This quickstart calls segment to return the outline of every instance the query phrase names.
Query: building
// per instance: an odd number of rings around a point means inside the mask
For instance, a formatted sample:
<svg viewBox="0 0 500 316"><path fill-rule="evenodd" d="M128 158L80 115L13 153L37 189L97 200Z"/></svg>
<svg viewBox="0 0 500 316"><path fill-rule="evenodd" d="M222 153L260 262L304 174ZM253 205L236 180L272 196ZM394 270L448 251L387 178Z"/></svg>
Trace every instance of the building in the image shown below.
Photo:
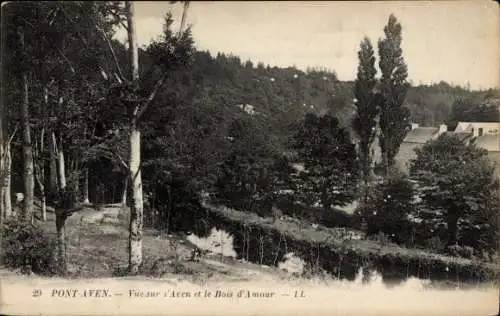
<svg viewBox="0 0 500 316"><path fill-rule="evenodd" d="M411 126L411 129L407 134L401 145L398 153L395 159L395 163L397 167L408 174L410 161L416 157L415 149L422 147L427 141L438 138L442 134L447 132L447 126L444 124L442 124L438 127L421 127L417 124L413 123Z"/></svg>
<svg viewBox="0 0 500 316"><path fill-rule="evenodd" d="M418 124L412 124L412 128L407 134L400 147L396 160L396 165L403 171L408 173L410 164L410 160L416 158L415 149L423 146L428 141L436 138L443 134L455 135L465 142L475 141L476 146L488 150L488 158L492 161L497 164L496 173L500 178L500 122L459 122L454 131L448 132L447 126L443 124L438 127L419 127Z"/></svg>
<svg viewBox="0 0 500 316"><path fill-rule="evenodd" d="M458 122L457 126L454 132L457 133L461 133L463 132L471 134L475 137L486 135L499 135L500 123L494 122Z"/></svg>

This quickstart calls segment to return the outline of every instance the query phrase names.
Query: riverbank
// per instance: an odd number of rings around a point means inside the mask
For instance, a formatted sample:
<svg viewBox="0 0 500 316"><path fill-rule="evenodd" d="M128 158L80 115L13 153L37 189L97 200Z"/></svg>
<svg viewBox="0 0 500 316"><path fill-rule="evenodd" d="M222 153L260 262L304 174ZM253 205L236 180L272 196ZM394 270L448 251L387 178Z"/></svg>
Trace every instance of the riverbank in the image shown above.
<svg viewBox="0 0 500 316"><path fill-rule="evenodd" d="M272 265L281 260L286 253L293 252L308 263L310 270L324 270L341 278L353 279L360 267L370 268L381 272L384 278L398 280L412 276L417 278L442 280L458 283L462 282L471 283L491 282L497 280L498 268L496 264L463 258L447 256L420 249L404 248L394 244L383 245L371 240L356 240L335 238L337 230L330 228L305 225L299 221L275 220L268 218L264 218L252 213L243 212L223 206L216 206L204 201L207 217L210 223L220 229L224 229L235 236L235 249L238 254L249 261Z"/></svg>
<svg viewBox="0 0 500 316"><path fill-rule="evenodd" d="M304 261L304 269L298 269L296 277L309 278L354 280L361 269L365 271L368 279L371 272L379 272L385 284L400 284L411 277L420 279L437 281L452 287L492 282L496 280L495 265L475 260L445 256L418 249L403 248L393 244L382 244L376 241L361 239L357 240L343 228L327 228L302 221L284 218L277 220L260 217L252 213L241 212L230 208L205 203L201 210L204 225L198 225L198 229L207 229L200 234L206 236L208 232L218 228L217 234L204 241L180 235L163 233L153 229L145 228L143 246L144 263L140 274L146 277L159 277L180 275L195 282L202 282L215 278L237 280L253 279L255 274L270 275L279 279L290 279L290 274L279 269L291 254ZM128 260L127 250L128 246L128 212L115 204L98 208L88 207L70 217L67 222L67 245L69 268L68 278L89 278L118 277L124 275ZM199 247L198 243L207 241L212 244L219 244L219 250L206 252L201 260L191 260L192 249ZM55 234L54 215L49 209L47 222L38 222L48 234ZM224 236L230 236L230 240L222 242ZM245 271L254 271L249 274Z"/></svg>

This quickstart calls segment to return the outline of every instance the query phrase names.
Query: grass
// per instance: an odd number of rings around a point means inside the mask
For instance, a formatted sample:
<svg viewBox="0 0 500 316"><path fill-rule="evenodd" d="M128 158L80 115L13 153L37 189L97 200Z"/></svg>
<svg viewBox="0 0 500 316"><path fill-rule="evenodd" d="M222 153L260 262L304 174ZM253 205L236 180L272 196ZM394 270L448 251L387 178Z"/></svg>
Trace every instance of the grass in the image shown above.
<svg viewBox="0 0 500 316"><path fill-rule="evenodd" d="M69 278L102 278L124 276L128 263L128 210L122 210L115 204L96 209L90 206L68 218L66 226ZM182 237L171 235L162 235L158 231L145 228L143 239L143 265L140 272L143 277L162 278L182 278L195 283L203 283L209 280L240 281L256 278L248 271L253 271L261 276L283 279L291 278L286 273L276 268L270 268L230 258L224 258L216 256L199 261L184 260L192 245ZM379 258L391 256L407 260L418 259L465 267L480 266L489 270L495 270L495 265L468 259L447 256L424 250L404 248L394 244L381 245L379 242L371 240L344 240L339 236L338 229L323 227L312 228L309 223L297 220L291 221L278 221L268 218L264 218L252 213L243 212L221 206L205 205L207 210L233 222L243 223L248 226L254 226L271 231L277 231L291 241L296 241L300 244L316 244L333 252L347 249L351 252ZM55 234L55 215L49 207L46 222L37 221L48 234ZM116 221L107 223L101 220L104 214L114 214ZM325 275L319 277L324 279Z"/></svg>
<svg viewBox="0 0 500 316"><path fill-rule="evenodd" d="M203 205L212 212L230 221L242 223L247 226L254 226L269 230L275 230L288 238L298 241L307 242L313 244L318 244L325 245L334 249L346 249L367 256L372 256L383 257L390 256L405 259L402 261L417 260L431 261L447 265L451 265L461 267L480 267L497 274L498 268L496 264L458 257L448 256L421 249L413 248L406 248L390 243L382 245L376 241L370 240L350 240L347 242L339 238L331 237L336 235L335 229L320 226L317 230L299 221L279 221L275 222L270 219L265 219L254 214L236 210L223 206L217 206L207 204Z"/></svg>
<svg viewBox="0 0 500 316"><path fill-rule="evenodd" d="M66 223L67 251L69 272L67 277L75 279L80 278L104 278L125 276L128 265L128 218L118 206L110 205L105 207L101 207L97 210L90 206L69 217ZM185 260L186 255L193 246L186 240L178 236L161 234L155 230L145 228L143 238L143 265L140 272L141 277L149 278L174 279L186 280L196 284L205 284L208 280L231 281L245 281L255 278L247 271L257 271L260 275L284 279L288 277L286 273L273 268L269 269L239 260L217 256L207 257L199 261L189 261ZM55 235L55 215L49 207L46 222L36 221L48 234ZM118 221L111 223L99 223L103 213L113 213L118 213Z"/></svg>

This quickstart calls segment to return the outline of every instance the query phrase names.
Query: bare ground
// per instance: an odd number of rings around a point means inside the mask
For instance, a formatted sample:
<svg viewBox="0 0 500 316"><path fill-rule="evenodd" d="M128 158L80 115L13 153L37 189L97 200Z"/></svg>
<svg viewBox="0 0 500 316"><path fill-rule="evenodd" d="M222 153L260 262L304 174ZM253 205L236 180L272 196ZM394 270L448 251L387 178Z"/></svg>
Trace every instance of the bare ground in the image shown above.
<svg viewBox="0 0 500 316"><path fill-rule="evenodd" d="M119 205L110 205L95 209L90 206L72 215L66 222L67 248L69 273L67 277L76 279L124 277L128 263L128 235L126 210L122 210ZM296 279L287 273L274 267L268 267L209 253L194 261L190 260L192 250L195 246L185 239L175 235L161 235L156 231L149 229L144 229L143 256L144 266L141 272L141 278L170 279L184 280L192 283L201 284L208 282L233 282L268 280L291 280ZM55 235L55 214L49 210L47 214L47 222L38 222L47 233ZM3 280L20 277L18 272L0 268L0 276Z"/></svg>

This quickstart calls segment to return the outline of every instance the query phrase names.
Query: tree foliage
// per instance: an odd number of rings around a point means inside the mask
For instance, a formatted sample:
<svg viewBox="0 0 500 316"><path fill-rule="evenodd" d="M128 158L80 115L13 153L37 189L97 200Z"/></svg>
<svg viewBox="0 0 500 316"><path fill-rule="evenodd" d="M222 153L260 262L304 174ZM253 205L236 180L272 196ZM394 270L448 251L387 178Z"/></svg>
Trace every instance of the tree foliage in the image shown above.
<svg viewBox="0 0 500 316"><path fill-rule="evenodd" d="M292 147L297 153L299 162L304 164L305 172L301 172L299 178L301 199L312 205L319 201L326 210L334 205L344 205L350 203L356 196L356 192L359 169L355 148L346 129L340 126L337 119L328 115L320 117L312 114L308 114L294 136Z"/></svg>
<svg viewBox="0 0 500 316"><path fill-rule="evenodd" d="M460 121L471 122L500 122L500 118L499 107L498 103L493 105L485 104L485 100L481 100L477 98L470 98L465 99L460 98L453 103L451 108L451 112L447 121L447 125L450 130L454 130Z"/></svg>
<svg viewBox="0 0 500 316"><path fill-rule="evenodd" d="M236 119L228 126L227 137L230 143L227 156L220 165L220 174L216 182L217 194L219 198L243 209L248 210L255 210L258 206L262 207L270 202L271 182L269 172L273 163L273 159L276 154L271 145L268 135L264 134L262 128L249 118Z"/></svg>
<svg viewBox="0 0 500 316"><path fill-rule="evenodd" d="M494 166L487 158L487 152L477 147L473 144L465 144L456 136L450 136L443 134L438 139L430 141L421 148L416 151L417 157L411 163L410 172L412 178L418 182L420 187L419 192L423 201L428 208L434 211L437 216L447 228L447 243L450 247L458 242L463 245L470 245L473 240L461 237L461 233L473 226L479 231L479 238L485 240L491 250L495 243L491 238L496 232L496 221L498 202L498 180L494 175Z"/></svg>
<svg viewBox="0 0 500 316"><path fill-rule="evenodd" d="M410 220L410 216L415 215L414 190L413 185L405 175L393 170L388 177L380 183L376 185L373 191L370 195L370 199L363 209L364 214L367 219L367 235L375 235L381 232L388 236L391 241L401 244L413 245L412 236L412 230L413 226Z"/></svg>
<svg viewBox="0 0 500 316"><path fill-rule="evenodd" d="M374 51L369 39L365 38L361 43L358 53L359 62L354 91L355 99L356 113L352 123L353 129L358 138L358 152L360 160L363 179L364 179L365 187L371 174L371 144L373 143L376 133L377 122L376 119L378 112L378 104L380 101L380 96L375 90L377 82L375 77L376 73Z"/></svg>
<svg viewBox="0 0 500 316"><path fill-rule="evenodd" d="M403 54L401 47L402 37L402 27L394 15L391 15L386 26L384 28L385 38L379 40L378 45L380 58L379 65L381 72L380 88L383 99L380 105L380 130L381 128L380 143L381 150L383 157L383 165L387 174L388 168L394 164L394 159L407 132L407 128L409 124L410 112L407 108L403 106L406 94L409 87L407 80L408 73L407 66L404 61Z"/></svg>

